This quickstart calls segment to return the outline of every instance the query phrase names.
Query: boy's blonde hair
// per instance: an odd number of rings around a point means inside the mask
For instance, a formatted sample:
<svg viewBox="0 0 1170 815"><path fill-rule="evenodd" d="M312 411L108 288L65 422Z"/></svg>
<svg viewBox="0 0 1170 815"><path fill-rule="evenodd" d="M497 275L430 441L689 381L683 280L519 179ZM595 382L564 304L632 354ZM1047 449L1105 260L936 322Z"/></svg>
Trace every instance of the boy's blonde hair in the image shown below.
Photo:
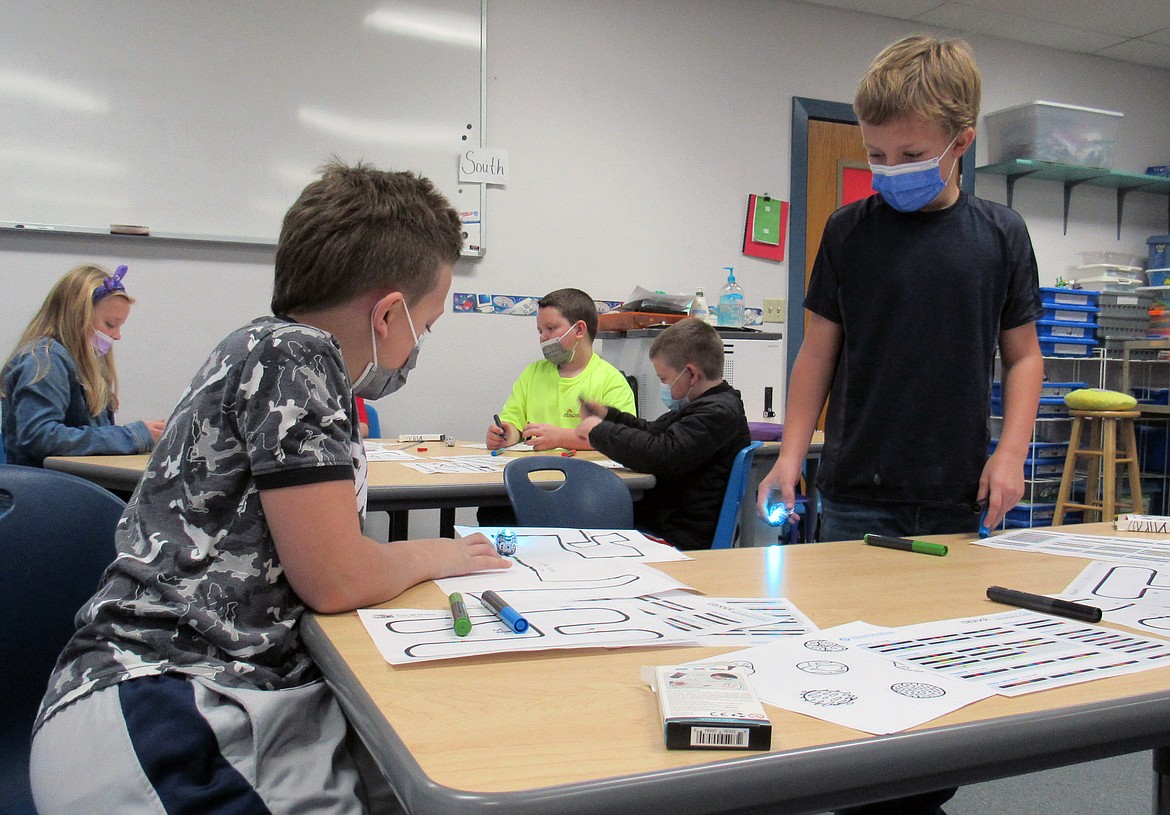
<svg viewBox="0 0 1170 815"><path fill-rule="evenodd" d="M67 350L76 365L91 416L99 416L108 409L117 410L119 406L118 381L112 349L103 356L97 354L91 343L94 315L94 295L107 279L114 279L108 271L97 265L83 264L70 270L54 285L39 310L21 336L16 348L6 361L4 367L17 355L33 350L36 366L33 382L40 380L47 374L50 363L48 347L36 346L41 339L55 339ZM124 297L131 305L136 301L123 291L111 291L106 297Z"/></svg>
<svg viewBox="0 0 1170 815"><path fill-rule="evenodd" d="M981 79L971 48L965 41L957 39L942 40L928 35L912 35L888 46L876 56L859 85L853 108L860 121L879 126L897 118L915 117L941 125L952 135L976 125L981 99Z"/></svg>
<svg viewBox="0 0 1170 815"><path fill-rule="evenodd" d="M708 380L723 380L724 354L722 339L714 328L701 319L689 317L671 325L655 338L649 351L650 360L661 360L678 372L688 364L695 364Z"/></svg>

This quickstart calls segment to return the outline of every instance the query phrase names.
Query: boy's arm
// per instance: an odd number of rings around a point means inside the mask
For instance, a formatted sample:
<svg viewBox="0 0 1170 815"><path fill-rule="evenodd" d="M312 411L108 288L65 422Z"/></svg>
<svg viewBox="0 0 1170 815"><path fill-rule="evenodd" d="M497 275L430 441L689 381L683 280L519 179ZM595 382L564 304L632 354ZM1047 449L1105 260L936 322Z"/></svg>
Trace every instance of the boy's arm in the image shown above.
<svg viewBox="0 0 1170 815"><path fill-rule="evenodd" d="M409 540L382 544L365 537L360 530L352 480L336 480L260 491L261 504L287 579L298 595L311 609L323 613L339 613L387 601L421 581L489 569L508 568L512 563L498 555L493 545L480 533L459 539Z"/></svg>
<svg viewBox="0 0 1170 815"><path fill-rule="evenodd" d="M791 506L795 499L795 486L801 475L805 458L819 417L829 393L836 371L844 334L841 325L810 311L804 340L798 353L790 376L781 449L776 462L760 484L757 495L757 504L762 515L770 492L774 489L778 491L786 504Z"/></svg>
<svg viewBox="0 0 1170 815"><path fill-rule="evenodd" d="M1030 322L1018 327L1001 332L999 345L1002 367L1004 418L1000 438L994 453L986 463L980 480L978 499L988 499L987 526L992 529L1001 522L1006 512L1016 505L1024 493L1023 468L1029 450L1043 382L1043 360L1038 343L1035 324Z"/></svg>

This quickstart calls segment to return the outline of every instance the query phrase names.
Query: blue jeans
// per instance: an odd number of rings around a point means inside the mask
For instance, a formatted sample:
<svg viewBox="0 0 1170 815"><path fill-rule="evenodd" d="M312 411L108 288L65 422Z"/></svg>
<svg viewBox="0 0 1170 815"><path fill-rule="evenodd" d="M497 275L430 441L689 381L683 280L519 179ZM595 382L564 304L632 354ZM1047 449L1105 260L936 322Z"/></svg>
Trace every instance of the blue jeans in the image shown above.
<svg viewBox="0 0 1170 815"><path fill-rule="evenodd" d="M978 533L979 514L970 507L943 507L935 505L875 505L832 499L821 495L821 514L818 536L819 541L860 540L868 533L902 537L917 537L934 534Z"/></svg>

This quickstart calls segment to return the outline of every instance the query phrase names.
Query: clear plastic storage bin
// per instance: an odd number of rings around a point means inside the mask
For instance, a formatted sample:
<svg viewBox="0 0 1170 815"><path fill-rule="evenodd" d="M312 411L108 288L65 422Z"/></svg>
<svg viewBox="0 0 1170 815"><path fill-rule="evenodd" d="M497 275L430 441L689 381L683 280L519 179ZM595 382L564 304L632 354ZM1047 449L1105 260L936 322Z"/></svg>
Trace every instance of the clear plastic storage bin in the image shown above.
<svg viewBox="0 0 1170 815"><path fill-rule="evenodd" d="M1112 169L1120 121L1123 116L1120 112L1042 101L1035 101L991 113L984 116L989 142L989 156L992 163L1015 159L1030 159L1108 169Z"/></svg>

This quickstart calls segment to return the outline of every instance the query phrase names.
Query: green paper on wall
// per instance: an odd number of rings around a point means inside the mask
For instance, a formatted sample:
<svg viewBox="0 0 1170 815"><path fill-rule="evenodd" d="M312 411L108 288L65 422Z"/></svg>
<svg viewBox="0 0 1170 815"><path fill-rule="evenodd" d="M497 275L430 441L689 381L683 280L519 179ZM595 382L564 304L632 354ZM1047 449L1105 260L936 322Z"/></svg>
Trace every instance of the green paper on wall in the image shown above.
<svg viewBox="0 0 1170 815"><path fill-rule="evenodd" d="M779 245L781 238L780 222L781 218L781 201L773 199L757 198L752 228L752 241L772 245Z"/></svg>

